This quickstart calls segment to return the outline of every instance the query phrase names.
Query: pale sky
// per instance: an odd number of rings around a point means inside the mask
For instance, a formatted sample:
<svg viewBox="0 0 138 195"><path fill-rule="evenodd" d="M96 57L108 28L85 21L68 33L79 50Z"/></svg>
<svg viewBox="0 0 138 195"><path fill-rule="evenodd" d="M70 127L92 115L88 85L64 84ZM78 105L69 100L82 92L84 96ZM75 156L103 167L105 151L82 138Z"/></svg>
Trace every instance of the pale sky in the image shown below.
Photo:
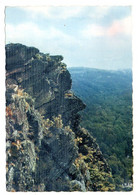
<svg viewBox="0 0 138 195"><path fill-rule="evenodd" d="M131 31L132 28L131 23L131 7L127 6L115 6L109 7L97 6L81 6L83 7L75 6L64 6L60 7L54 6L48 6L46 7L7 7L5 12L6 14L6 43L20 43L24 44L28 46L33 46L37 48L44 53L49 53L52 55L57 55L55 54L63 55L64 61L68 67L88 67L102 69L126 69L131 68L132 64Z"/></svg>

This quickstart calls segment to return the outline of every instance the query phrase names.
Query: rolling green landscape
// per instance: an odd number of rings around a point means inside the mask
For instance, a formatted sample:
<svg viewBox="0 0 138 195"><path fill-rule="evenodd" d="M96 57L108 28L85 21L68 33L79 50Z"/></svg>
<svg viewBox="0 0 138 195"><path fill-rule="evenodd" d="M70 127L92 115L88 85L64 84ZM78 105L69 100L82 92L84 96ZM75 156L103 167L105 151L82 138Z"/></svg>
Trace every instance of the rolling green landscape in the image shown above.
<svg viewBox="0 0 138 195"><path fill-rule="evenodd" d="M116 188L117 191L123 190L127 191L132 190L133 161L132 150L133 149L132 144L133 135L132 130L132 70L114 71L110 71L94 69L86 68L69 68L72 78L72 89L75 94L83 100L86 105L86 109L81 112L82 120L81 125L86 128L97 141L104 156L109 164L111 168L114 180L115 180Z"/></svg>

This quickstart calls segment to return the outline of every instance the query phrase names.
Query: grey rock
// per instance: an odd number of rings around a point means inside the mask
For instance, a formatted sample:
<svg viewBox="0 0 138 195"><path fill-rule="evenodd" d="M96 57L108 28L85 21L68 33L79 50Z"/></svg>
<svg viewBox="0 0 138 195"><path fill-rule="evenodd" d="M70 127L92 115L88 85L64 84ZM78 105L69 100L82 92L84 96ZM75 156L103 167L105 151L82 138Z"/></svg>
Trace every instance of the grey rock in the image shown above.
<svg viewBox="0 0 138 195"><path fill-rule="evenodd" d="M29 60L31 58L37 53L39 52L39 50L33 47L27 47L21 44L7 44L6 47L6 68L7 70L11 70L19 67Z"/></svg>
<svg viewBox="0 0 138 195"><path fill-rule="evenodd" d="M83 110L86 106L78 97L74 95L71 89L72 82L70 73L66 68L66 64L62 63L63 57L59 55L53 56L40 53L39 50L33 47L28 47L21 44L8 44L6 47L6 107L6 139L7 149L6 153L7 161L7 190L10 191L81 191L93 190L90 173L84 159L79 165L74 164L78 158L78 164L79 162L80 154L84 157L83 155L88 155L89 151L95 150L95 159L98 159L103 162L105 172L110 174L110 170L106 162L99 149L97 144L87 131L80 127L80 116L79 111ZM76 137L82 138L82 143L76 143ZM93 166L91 159L85 159L90 161L91 163L89 168ZM52 126L49 126L47 120L51 121ZM56 117L59 118L57 122L54 121Z"/></svg>
<svg viewBox="0 0 138 195"><path fill-rule="evenodd" d="M83 180L82 182L75 180L74 179L71 183L72 185L72 189L73 187L74 191L79 191L86 192L85 184Z"/></svg>

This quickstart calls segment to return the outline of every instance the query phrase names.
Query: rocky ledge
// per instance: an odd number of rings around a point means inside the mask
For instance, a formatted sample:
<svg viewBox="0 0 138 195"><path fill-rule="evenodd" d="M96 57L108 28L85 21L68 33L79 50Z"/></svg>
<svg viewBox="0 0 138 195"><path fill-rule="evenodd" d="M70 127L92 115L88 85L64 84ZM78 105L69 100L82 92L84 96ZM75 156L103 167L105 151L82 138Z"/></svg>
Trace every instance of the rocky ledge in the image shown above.
<svg viewBox="0 0 138 195"><path fill-rule="evenodd" d="M53 56L39 52L39 50L33 47L28 47L21 44L8 44L6 47L6 151L7 161L6 163L7 191L113 191L115 188L112 176L111 171L98 146L95 139L90 135L86 129L80 127L80 115L78 112L85 108L85 104L77 97L76 97L71 90L71 86L72 80L69 72L67 69L66 64L62 62L63 57L59 55Z"/></svg>

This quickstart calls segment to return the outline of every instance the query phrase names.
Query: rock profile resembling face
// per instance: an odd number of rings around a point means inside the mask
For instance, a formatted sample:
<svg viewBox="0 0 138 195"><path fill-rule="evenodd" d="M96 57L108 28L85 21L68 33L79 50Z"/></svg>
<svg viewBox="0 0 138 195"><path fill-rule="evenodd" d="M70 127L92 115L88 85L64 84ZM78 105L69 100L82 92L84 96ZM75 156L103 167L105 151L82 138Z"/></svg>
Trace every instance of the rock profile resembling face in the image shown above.
<svg viewBox="0 0 138 195"><path fill-rule="evenodd" d="M8 44L6 47L6 158L7 184L6 182L7 191L35 191L97 191L114 190L114 185L110 169L99 148L96 142L86 129L80 127L80 115L78 112L84 109L85 105L71 90L72 80L69 72L62 61L63 57L59 55L53 56L46 54L40 53L39 50L33 47L28 47L21 44Z"/></svg>

